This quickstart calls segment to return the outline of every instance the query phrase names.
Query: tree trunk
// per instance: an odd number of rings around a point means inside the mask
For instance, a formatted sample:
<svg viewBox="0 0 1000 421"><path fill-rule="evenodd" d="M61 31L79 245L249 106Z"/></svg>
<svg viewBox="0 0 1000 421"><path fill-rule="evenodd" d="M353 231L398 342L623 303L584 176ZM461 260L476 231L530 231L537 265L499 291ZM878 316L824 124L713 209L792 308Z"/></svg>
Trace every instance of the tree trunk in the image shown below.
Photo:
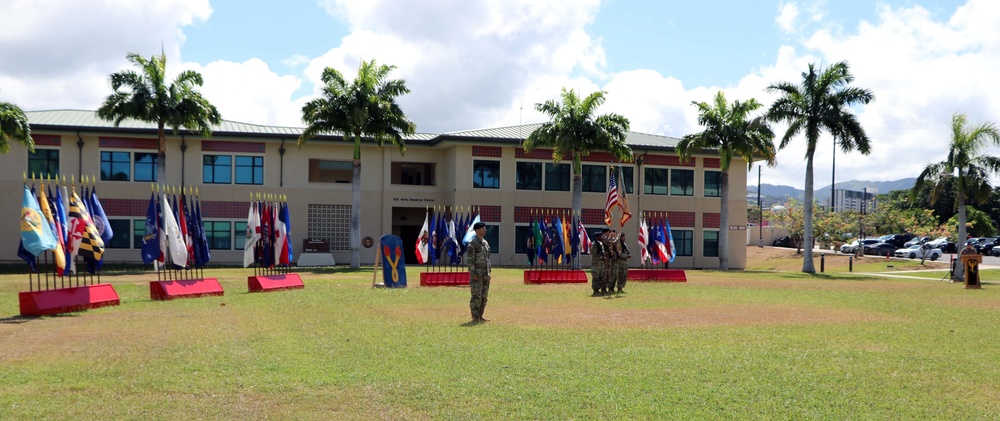
<svg viewBox="0 0 1000 421"><path fill-rule="evenodd" d="M966 225L967 217L967 213L964 194L962 191L963 186L959 185L957 194L958 210L958 237L956 240L956 247L960 256L965 246L967 234ZM955 265L953 273L953 277L960 282L964 282L964 268L959 265ZM961 173L958 175L961 177Z"/></svg>
<svg viewBox="0 0 1000 421"><path fill-rule="evenodd" d="M806 273L815 274L815 269L813 258L813 208L814 194L813 187L813 157L811 152L807 155L806 168L806 172L804 198L804 232L802 246L804 258L802 272Z"/></svg>
<svg viewBox="0 0 1000 421"><path fill-rule="evenodd" d="M573 215L572 219L575 225L571 228L571 232L578 230L579 224L579 219L582 215L582 174L574 169L572 187L572 211ZM572 269L579 270L581 265L579 259L580 258L579 247L577 247L577 251L574 253L572 263Z"/></svg>
<svg viewBox="0 0 1000 421"><path fill-rule="evenodd" d="M158 148L157 165L155 182L162 184L166 183L166 154L165 152L166 144L164 128L164 123L158 123Z"/></svg>
<svg viewBox="0 0 1000 421"><path fill-rule="evenodd" d="M360 226L361 186L361 164L360 159L354 158L353 163L352 192L351 225L350 239L351 259L351 268L360 268L360 263L359 249L360 243Z"/></svg>
<svg viewBox="0 0 1000 421"><path fill-rule="evenodd" d="M729 232L728 228L729 216L728 200L729 182L729 171L721 171L720 223L718 238L719 242L718 248L719 258L719 269L724 271L729 270L728 248L729 242Z"/></svg>

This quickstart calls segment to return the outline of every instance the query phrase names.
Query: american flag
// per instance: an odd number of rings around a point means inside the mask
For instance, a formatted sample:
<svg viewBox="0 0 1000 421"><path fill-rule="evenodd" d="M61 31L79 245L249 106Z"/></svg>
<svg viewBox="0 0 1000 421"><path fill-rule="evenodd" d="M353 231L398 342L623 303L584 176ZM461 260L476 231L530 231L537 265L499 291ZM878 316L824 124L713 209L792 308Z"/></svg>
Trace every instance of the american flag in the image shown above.
<svg viewBox="0 0 1000 421"><path fill-rule="evenodd" d="M615 178L615 174L612 170L609 181L609 185L605 210L605 222L609 227L612 223L611 210L617 205L619 205L619 200L618 187Z"/></svg>
<svg viewBox="0 0 1000 421"><path fill-rule="evenodd" d="M643 218L640 224L638 236L638 243L640 251L640 265L645 264L650 258L648 248L648 242L649 238L648 228L645 219Z"/></svg>

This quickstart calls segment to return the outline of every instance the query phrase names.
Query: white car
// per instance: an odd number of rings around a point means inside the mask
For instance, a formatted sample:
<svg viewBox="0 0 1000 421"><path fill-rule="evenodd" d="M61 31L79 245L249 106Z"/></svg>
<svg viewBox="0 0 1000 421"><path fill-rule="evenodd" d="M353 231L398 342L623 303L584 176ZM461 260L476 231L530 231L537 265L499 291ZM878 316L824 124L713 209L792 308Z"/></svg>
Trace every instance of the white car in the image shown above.
<svg viewBox="0 0 1000 421"><path fill-rule="evenodd" d="M895 251L895 257L908 258L912 259L919 258L925 258L933 261L939 259L943 254L940 248L930 248L919 245L913 245L908 248L899 249Z"/></svg>

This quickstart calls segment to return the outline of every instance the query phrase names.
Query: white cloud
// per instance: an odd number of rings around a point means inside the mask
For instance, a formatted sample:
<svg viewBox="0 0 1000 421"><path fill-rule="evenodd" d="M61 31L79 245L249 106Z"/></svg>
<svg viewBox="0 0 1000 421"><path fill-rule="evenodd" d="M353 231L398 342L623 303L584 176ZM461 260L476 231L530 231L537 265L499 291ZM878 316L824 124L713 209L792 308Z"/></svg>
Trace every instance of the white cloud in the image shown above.
<svg viewBox="0 0 1000 421"><path fill-rule="evenodd" d="M776 22L783 31L787 33L791 33L795 31L795 22L799 15L799 10L797 4L793 2L789 2L787 3L783 3L779 8L779 12L776 18Z"/></svg>

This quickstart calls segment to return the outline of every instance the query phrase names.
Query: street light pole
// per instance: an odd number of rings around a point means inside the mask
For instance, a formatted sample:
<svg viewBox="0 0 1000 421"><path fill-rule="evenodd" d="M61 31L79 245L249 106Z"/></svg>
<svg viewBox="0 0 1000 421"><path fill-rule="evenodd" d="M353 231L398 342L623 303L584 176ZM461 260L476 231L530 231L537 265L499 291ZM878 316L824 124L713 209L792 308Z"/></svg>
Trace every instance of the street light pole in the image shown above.
<svg viewBox="0 0 1000 421"><path fill-rule="evenodd" d="M759 234L758 245L759 247L763 247L762 234L762 225L763 215L762 211L761 190L761 166L759 163L758 168L758 178L757 197L759 212L759 217L758 230Z"/></svg>

